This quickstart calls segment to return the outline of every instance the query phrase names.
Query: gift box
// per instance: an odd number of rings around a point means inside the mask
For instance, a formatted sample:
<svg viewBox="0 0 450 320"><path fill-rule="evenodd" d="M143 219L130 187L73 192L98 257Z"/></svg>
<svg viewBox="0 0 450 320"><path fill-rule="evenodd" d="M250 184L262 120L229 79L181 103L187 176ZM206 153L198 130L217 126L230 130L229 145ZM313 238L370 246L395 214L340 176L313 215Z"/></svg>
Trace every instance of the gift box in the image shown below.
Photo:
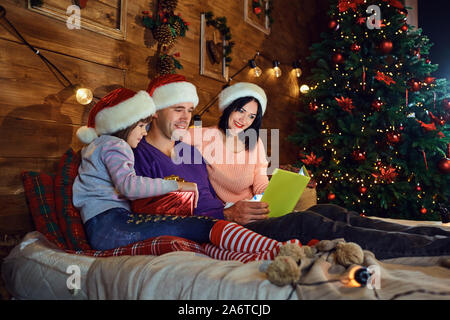
<svg viewBox="0 0 450 320"><path fill-rule="evenodd" d="M195 196L193 192L171 192L161 196L140 199L132 201L131 207L133 212L145 214L170 215L183 216L192 216L194 211L194 196Z"/></svg>

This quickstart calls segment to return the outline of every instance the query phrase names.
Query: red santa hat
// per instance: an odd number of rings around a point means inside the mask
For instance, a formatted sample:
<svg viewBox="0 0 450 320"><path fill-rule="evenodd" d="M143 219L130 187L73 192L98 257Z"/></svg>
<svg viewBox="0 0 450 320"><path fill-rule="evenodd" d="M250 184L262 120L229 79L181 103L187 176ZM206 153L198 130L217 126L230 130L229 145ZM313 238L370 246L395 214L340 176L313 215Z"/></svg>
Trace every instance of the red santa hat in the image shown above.
<svg viewBox="0 0 450 320"><path fill-rule="evenodd" d="M156 107L156 110L160 110L176 104L188 102L192 102L195 108L198 104L199 100L195 86L191 83L187 82L184 76L176 74L166 74L153 79L149 84L147 90L148 94L152 97Z"/></svg>
<svg viewBox="0 0 450 320"><path fill-rule="evenodd" d="M262 110L262 114L264 114L266 109L267 103L267 98L265 93L263 89L257 85L252 83L246 82L240 82L223 89L219 95L219 102L218 104L219 110L223 112L232 102L240 98L245 97L253 97L258 100L261 106Z"/></svg>
<svg viewBox="0 0 450 320"><path fill-rule="evenodd" d="M118 88L109 93L96 103L89 113L87 125L82 127L77 130L77 137L84 143L89 144L100 135L107 134L111 134L127 128L140 120L144 119L154 114L156 110L154 102L147 92L142 90L138 92L124 88Z"/></svg>

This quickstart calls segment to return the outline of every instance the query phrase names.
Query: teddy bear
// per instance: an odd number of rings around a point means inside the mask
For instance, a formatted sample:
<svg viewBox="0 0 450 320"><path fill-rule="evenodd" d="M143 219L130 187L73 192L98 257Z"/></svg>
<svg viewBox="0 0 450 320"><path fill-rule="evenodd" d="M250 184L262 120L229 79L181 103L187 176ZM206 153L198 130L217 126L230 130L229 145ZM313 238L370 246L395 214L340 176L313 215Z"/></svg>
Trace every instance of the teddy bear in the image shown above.
<svg viewBox="0 0 450 320"><path fill-rule="evenodd" d="M294 284L299 280L300 274L300 261L306 258L313 259L317 253L322 253L329 252L328 258L338 264L347 267L354 265L362 265L364 261L364 253L362 249L358 244L351 242L347 242L340 237L339 239L318 241L316 244L310 243L306 246L299 246L296 244L290 243L282 246L277 256L268 266L265 272L269 281L278 286L282 286L290 284Z"/></svg>

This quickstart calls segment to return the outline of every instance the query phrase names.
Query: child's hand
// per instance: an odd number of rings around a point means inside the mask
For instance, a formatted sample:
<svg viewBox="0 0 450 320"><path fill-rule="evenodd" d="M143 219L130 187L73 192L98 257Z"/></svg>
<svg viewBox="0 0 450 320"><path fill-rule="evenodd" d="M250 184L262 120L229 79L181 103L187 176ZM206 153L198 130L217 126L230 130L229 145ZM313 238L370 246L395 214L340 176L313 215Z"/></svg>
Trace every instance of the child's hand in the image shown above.
<svg viewBox="0 0 450 320"><path fill-rule="evenodd" d="M194 208L198 207L197 206L199 195L197 185L196 183L186 182L178 182L178 187L179 187L178 191L189 192L194 192Z"/></svg>

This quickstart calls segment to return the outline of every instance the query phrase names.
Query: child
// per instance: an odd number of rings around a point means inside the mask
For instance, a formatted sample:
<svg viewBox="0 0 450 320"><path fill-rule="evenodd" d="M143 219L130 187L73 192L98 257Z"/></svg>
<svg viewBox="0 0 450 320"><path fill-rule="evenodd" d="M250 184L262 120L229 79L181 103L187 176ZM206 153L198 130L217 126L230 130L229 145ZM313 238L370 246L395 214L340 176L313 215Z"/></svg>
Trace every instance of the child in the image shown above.
<svg viewBox="0 0 450 320"><path fill-rule="evenodd" d="M97 250L105 250L127 245L142 240L163 235L171 235L185 238L205 244L205 250L214 258L239 260L244 262L259 259L273 258L277 253L281 243L259 235L234 223L200 216L183 217L160 215L147 215L145 221L134 223L129 201L137 199L162 195L176 190L196 192L195 201L199 198L196 183L181 182L137 176L134 169L134 156L132 150L147 133L146 127L155 111L155 104L146 91L135 92L125 88L118 88L102 98L90 111L87 125L78 129L77 136L82 142L90 144L82 149L82 161L73 186L73 203L80 211L88 239L92 247Z"/></svg>

